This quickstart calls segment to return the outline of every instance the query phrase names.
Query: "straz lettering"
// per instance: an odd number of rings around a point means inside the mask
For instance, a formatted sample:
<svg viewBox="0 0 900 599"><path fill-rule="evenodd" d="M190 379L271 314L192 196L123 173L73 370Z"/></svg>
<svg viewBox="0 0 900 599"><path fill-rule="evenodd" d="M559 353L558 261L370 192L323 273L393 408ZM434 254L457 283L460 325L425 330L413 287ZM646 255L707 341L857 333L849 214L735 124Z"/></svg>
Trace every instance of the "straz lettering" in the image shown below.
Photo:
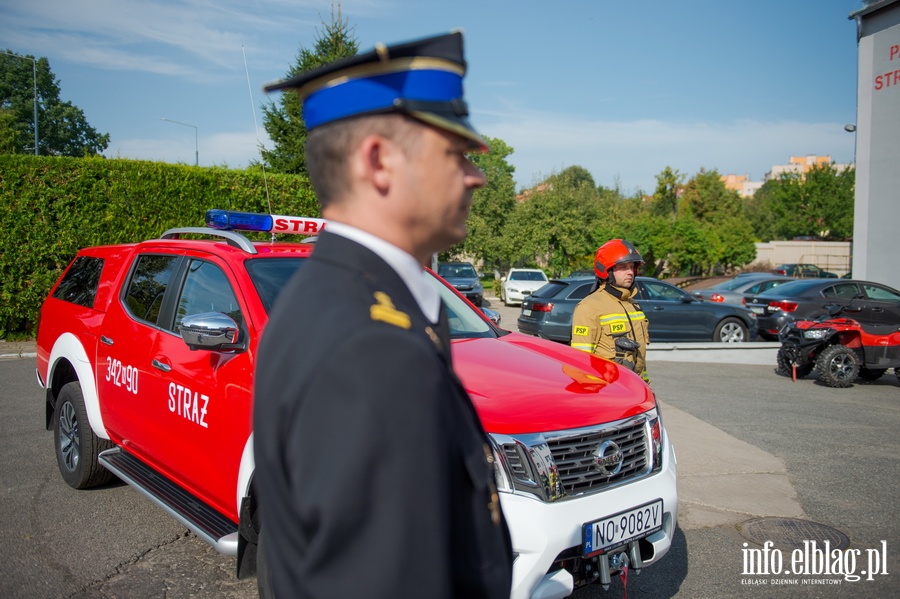
<svg viewBox="0 0 900 599"><path fill-rule="evenodd" d="M207 408L209 400L209 396L200 393L183 386L173 383L169 383L168 392L168 409L172 412L177 414L188 420L205 428L208 428L205 418L207 414Z"/></svg>
<svg viewBox="0 0 900 599"><path fill-rule="evenodd" d="M272 231L276 233L298 233L302 234L317 235L323 231L327 222L323 219L307 218L306 219L286 216L274 216L274 225Z"/></svg>
<svg viewBox="0 0 900 599"><path fill-rule="evenodd" d="M111 357L107 357L107 370L105 380L134 394L138 394L138 384L139 372L137 368L125 365L120 361Z"/></svg>

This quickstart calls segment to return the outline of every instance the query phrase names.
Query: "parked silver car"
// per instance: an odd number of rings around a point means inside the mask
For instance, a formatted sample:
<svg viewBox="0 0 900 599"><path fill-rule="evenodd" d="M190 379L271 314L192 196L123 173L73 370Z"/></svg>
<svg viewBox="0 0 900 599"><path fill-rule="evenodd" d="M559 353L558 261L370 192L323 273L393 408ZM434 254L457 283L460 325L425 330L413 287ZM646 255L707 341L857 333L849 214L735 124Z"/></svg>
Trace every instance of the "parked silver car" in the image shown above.
<svg viewBox="0 0 900 599"><path fill-rule="evenodd" d="M724 281L707 288L695 289L691 290L691 294L705 301L716 303L722 303L744 305L747 297L764 293L784 283L797 280L789 276L775 275L768 273L751 273Z"/></svg>

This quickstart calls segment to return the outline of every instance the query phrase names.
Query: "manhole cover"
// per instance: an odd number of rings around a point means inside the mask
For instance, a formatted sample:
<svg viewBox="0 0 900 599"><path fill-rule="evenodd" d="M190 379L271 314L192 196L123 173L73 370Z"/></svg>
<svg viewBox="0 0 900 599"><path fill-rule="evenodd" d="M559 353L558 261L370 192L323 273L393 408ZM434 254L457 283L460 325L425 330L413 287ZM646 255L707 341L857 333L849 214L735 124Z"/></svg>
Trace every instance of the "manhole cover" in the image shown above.
<svg viewBox="0 0 900 599"><path fill-rule="evenodd" d="M771 541L774 548L786 551L804 548L804 542L814 542L821 550L827 540L831 549L845 549L849 547L849 540L847 536L834 528L818 523L806 520L790 518L765 517L748 520L740 524L738 528L742 537L753 543L763 546L767 541Z"/></svg>

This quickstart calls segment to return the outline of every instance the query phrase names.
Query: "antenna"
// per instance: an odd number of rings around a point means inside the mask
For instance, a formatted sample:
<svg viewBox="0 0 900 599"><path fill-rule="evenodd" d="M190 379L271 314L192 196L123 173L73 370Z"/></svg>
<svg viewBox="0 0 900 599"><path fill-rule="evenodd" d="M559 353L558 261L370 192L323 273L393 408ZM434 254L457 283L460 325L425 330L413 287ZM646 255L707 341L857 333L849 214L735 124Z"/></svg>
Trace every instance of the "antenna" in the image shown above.
<svg viewBox="0 0 900 599"><path fill-rule="evenodd" d="M255 105L253 99L252 87L250 82L249 71L244 46L242 45L242 51L245 67L246 76L251 107L251 113L253 117L257 146L260 153L262 172L263 173L264 185L269 213L272 213L271 202L268 187L265 165L262 159L261 145L255 110ZM275 242L275 234L272 232L272 241Z"/></svg>

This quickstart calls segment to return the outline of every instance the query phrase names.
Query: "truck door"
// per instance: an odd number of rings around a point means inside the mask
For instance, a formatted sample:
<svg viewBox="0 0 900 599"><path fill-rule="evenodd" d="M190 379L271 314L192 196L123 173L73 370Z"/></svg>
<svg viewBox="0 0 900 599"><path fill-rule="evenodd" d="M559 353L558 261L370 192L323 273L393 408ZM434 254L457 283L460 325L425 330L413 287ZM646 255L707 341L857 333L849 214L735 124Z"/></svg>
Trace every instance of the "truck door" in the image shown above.
<svg viewBox="0 0 900 599"><path fill-rule="evenodd" d="M131 266L131 271L121 294L113 299L100 327L100 337L97 344L96 371L97 388L105 425L113 441L128 448L135 453L143 453L147 444L149 431L143 426L148 404L152 400L148 396L151 371L149 349L159 332L158 323L170 281L181 260L178 255L138 254Z"/></svg>
<svg viewBox="0 0 900 599"><path fill-rule="evenodd" d="M156 338L149 357L152 366L149 385L155 398L153 413L148 424L154 431L150 452L160 467L177 482L226 515L237 517L236 486L240 458L250 433L252 421L251 395L252 381L252 366L248 349L220 351L190 350L180 335L179 326L185 317L208 312L223 312L235 320L241 330L239 341L247 347L248 331L245 314L234 284L227 275L228 267L213 256L188 258L181 273L179 286L173 292L172 315Z"/></svg>

